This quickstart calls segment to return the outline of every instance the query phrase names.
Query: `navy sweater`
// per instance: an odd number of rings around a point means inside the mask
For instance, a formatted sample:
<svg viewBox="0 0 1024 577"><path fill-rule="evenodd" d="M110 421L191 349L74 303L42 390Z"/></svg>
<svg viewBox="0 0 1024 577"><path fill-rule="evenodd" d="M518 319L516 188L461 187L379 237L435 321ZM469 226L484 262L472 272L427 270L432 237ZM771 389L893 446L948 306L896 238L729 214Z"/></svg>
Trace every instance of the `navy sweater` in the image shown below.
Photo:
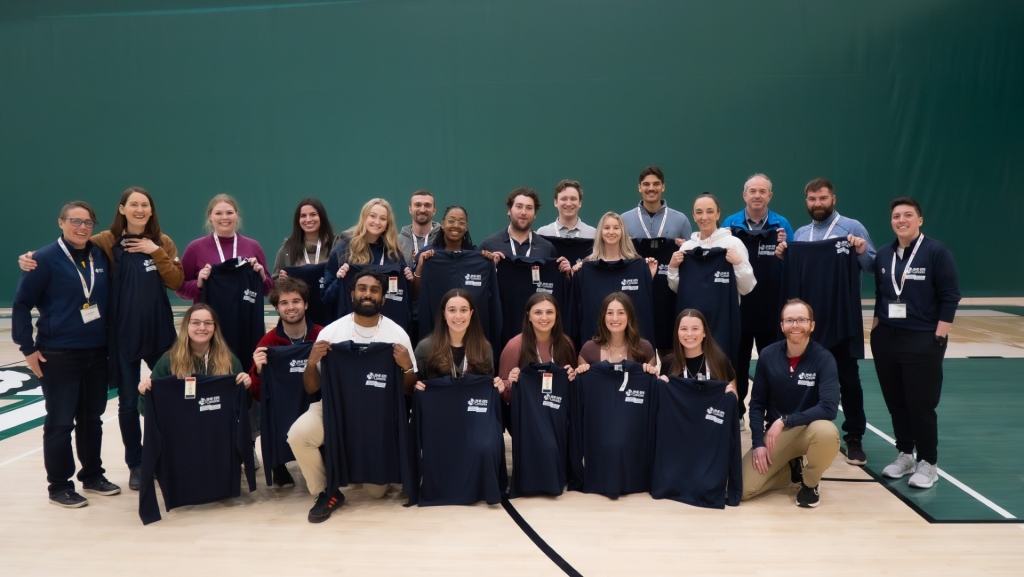
<svg viewBox="0 0 1024 577"><path fill-rule="evenodd" d="M38 265L35 270L23 273L17 288L12 309L12 339L19 347L24 356L28 356L40 348L63 349L90 349L106 346L110 283L109 276L109 262L104 252L89 241L83 251L75 251L68 242L64 242L75 259L74 263L66 256L58 244L55 242L36 251L33 256ZM92 256L95 269L95 285L89 301L100 308L100 318L84 324L80 311L86 300L77 270L84 276L87 284L91 282L88 255ZM37 322L38 333L34 343L30 312L34 308L38 309L40 315ZM85 266L80 265L85 254Z"/></svg>
<svg viewBox="0 0 1024 577"><path fill-rule="evenodd" d="M926 236L913 260L905 281L900 301L907 304L907 318L889 319L888 305L897 300L890 270L898 242L880 247L875 260L875 272L876 298L874 315L884 325L914 331L935 331L939 321L952 323L961 297L956 266L951 252L940 242ZM904 252L903 258L896 257L895 279L898 284L906 268L906 262L913 250L914 242Z"/></svg>
<svg viewBox="0 0 1024 577"><path fill-rule="evenodd" d="M764 348L757 362L750 404L750 425L752 444L754 448L765 446L763 438L765 429L782 416L789 415L788 425L792 427L806 425L818 420L830 420L836 419L840 397L838 375L834 358L830 352L811 340L791 375L786 341L779 341Z"/></svg>

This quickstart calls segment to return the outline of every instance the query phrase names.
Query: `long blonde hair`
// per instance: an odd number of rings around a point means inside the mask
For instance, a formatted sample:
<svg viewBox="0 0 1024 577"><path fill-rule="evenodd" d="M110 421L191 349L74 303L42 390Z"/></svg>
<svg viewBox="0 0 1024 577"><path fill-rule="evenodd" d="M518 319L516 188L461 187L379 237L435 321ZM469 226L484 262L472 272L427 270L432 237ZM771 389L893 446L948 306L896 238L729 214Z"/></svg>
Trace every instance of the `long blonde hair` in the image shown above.
<svg viewBox="0 0 1024 577"><path fill-rule="evenodd" d="M216 312L206 304L202 303L193 304L184 314L180 326L178 337L167 353L170 363L170 372L178 378L185 378L197 373L203 374L204 367L207 375L227 375L233 373L232 360L232 355L221 333L219 322ZM209 312L215 324L210 343L208 362L192 353L188 328L192 315L199 310L205 310Z"/></svg>
<svg viewBox="0 0 1024 577"><path fill-rule="evenodd" d="M606 212L601 218L596 229L594 240L594 246L592 254L587 259L591 261L604 260L605 258L606 247L602 233L603 227L607 219L614 219L619 223L621 234L618 245L619 251L622 259L634 259L639 257L629 236L623 220L620 215L614 212Z"/></svg>
<svg viewBox="0 0 1024 577"><path fill-rule="evenodd" d="M227 194L216 194L211 200L208 205L206 212L206 219L204 227L207 232L213 232L214 226L210 221L210 217L215 206L220 203L226 203L232 206L236 213L235 231L242 229L242 219L239 207L237 201L231 196Z"/></svg>
<svg viewBox="0 0 1024 577"><path fill-rule="evenodd" d="M347 231L350 236L348 251L347 262L353 264L370 264L372 256L365 237L367 233L365 223L371 209L376 205L383 206L387 212L387 225L382 237L384 242L387 259L393 262L399 262L403 257L398 241L398 232L393 210L388 201L382 198L373 198L366 202L361 210L358 222Z"/></svg>

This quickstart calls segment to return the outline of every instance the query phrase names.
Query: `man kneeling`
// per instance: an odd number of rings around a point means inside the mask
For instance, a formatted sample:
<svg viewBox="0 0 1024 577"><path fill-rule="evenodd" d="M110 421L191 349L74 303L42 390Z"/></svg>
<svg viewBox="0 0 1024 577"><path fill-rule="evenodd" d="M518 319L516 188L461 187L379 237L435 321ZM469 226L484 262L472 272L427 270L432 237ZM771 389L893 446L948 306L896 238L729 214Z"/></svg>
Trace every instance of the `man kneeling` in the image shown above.
<svg viewBox="0 0 1024 577"><path fill-rule="evenodd" d="M832 421L836 418L840 395L838 376L835 360L828 350L809 340L814 329L813 310L806 302L792 298L783 308L781 325L786 339L764 348L757 362L750 406L752 448L743 456L743 501L767 491L787 487L794 483L802 484L795 500L800 507L816 507L819 503L819 481L838 453L840 444L838 431Z"/></svg>

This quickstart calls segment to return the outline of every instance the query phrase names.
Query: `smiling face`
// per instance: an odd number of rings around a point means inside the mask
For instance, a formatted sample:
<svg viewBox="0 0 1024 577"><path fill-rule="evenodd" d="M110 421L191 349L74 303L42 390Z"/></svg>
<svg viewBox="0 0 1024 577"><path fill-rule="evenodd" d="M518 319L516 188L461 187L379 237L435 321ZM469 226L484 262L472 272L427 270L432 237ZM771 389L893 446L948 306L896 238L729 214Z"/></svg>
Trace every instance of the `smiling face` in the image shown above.
<svg viewBox="0 0 1024 577"><path fill-rule="evenodd" d="M894 207L891 217L891 225L902 246L907 246L919 236L920 232L920 228L923 224L923 217L919 216L914 206L902 204Z"/></svg>
<svg viewBox="0 0 1024 577"><path fill-rule="evenodd" d="M446 241L454 245L461 245L462 240L468 230L468 219L466 213L461 209L455 208L448 211L447 215L441 223L441 227Z"/></svg>
<svg viewBox="0 0 1024 577"><path fill-rule="evenodd" d="M695 353L693 356L701 354L704 339L706 334L704 329L703 324L699 318L686 316L680 319L679 325L677 328L677 336L685 351Z"/></svg>
<svg viewBox="0 0 1024 577"><path fill-rule="evenodd" d="M622 237L622 228L618 218L611 217L607 217L602 220L600 235L606 246L610 246L617 247Z"/></svg>
<svg viewBox="0 0 1024 577"><path fill-rule="evenodd" d="M805 304L795 303L785 307L782 314L782 322L781 324L784 335L788 342L794 345L802 345L807 343L810 339L811 334L814 330L815 324L810 318L810 313Z"/></svg>
<svg viewBox="0 0 1024 577"><path fill-rule="evenodd" d="M712 198L704 196L696 199L694 206L693 213L694 221L697 225L703 237L707 237L717 229L717 224L720 214L717 204Z"/></svg>
<svg viewBox="0 0 1024 577"><path fill-rule="evenodd" d="M554 203L563 222L570 223L576 219L581 205L580 193L575 187L567 187L559 192Z"/></svg>
<svg viewBox="0 0 1024 577"><path fill-rule="evenodd" d="M297 324L303 320L307 309L307 304L299 293L295 292L280 294L276 309L280 317L285 323L292 324Z"/></svg>
<svg viewBox="0 0 1024 577"><path fill-rule="evenodd" d="M605 325L611 334L615 334L624 333L628 324L628 317L625 309L622 303L617 301L613 301L609 303L604 316Z"/></svg>
<svg viewBox="0 0 1024 577"><path fill-rule="evenodd" d="M119 206L118 210L120 214L125 216L127 224L127 228L138 234L142 232L152 216L153 210L148 198L144 194L137 192L132 192L126 200L125 204Z"/></svg>
<svg viewBox="0 0 1024 577"><path fill-rule="evenodd" d="M304 205L300 207L299 220L299 224L301 229L307 234L311 236L319 233L320 225L320 215L316 208L311 205Z"/></svg>
<svg viewBox="0 0 1024 577"><path fill-rule="evenodd" d="M383 205L377 204L371 207L367 215L365 224L366 234L378 237L386 231L388 222L388 210Z"/></svg>
<svg viewBox="0 0 1024 577"><path fill-rule="evenodd" d="M540 340L547 340L546 336L550 334L557 318L557 312L553 303L546 301L541 301L529 309L528 318L536 336L546 338L540 338Z"/></svg>
<svg viewBox="0 0 1024 577"><path fill-rule="evenodd" d="M421 225L429 224L432 220L436 212L433 197L428 195L415 195L410 199L409 211L414 223Z"/></svg>
<svg viewBox="0 0 1024 577"><path fill-rule="evenodd" d="M383 287L377 279L371 276L363 276L358 279L352 293L352 300L354 307L354 313L359 316L372 317L376 315L383 307L384 297Z"/></svg>
<svg viewBox="0 0 1024 577"><path fill-rule="evenodd" d="M192 312L187 327L188 336L192 346L199 345L204 347L209 344L215 331L215 323L211 313L204 309L198 309Z"/></svg>
<svg viewBox="0 0 1024 577"><path fill-rule="evenodd" d="M644 202L650 204L659 203L665 190L665 186L661 179L655 175L651 174L645 177L638 185L638 189Z"/></svg>
<svg viewBox="0 0 1024 577"><path fill-rule="evenodd" d="M231 204L226 202L220 202L215 205L211 211L209 217L209 221L213 225L215 233L221 237L228 238L234 235L237 223L237 212Z"/></svg>
<svg viewBox="0 0 1024 577"><path fill-rule="evenodd" d="M445 306L444 315L448 328L451 333L462 334L468 329L473 312L470 307L468 300L460 296L456 296L449 299Z"/></svg>
<svg viewBox="0 0 1024 577"><path fill-rule="evenodd" d="M746 204L748 211L755 214L760 214L767 209L769 203L773 195L770 188L771 184L766 178L759 176L755 176L748 180L743 191L743 198Z"/></svg>
<svg viewBox="0 0 1024 577"><path fill-rule="evenodd" d="M67 211L65 217L58 220L59 227L62 229L64 239L76 249L81 249L85 247L90 238L95 223L91 219L89 211L84 208L76 207ZM72 220L83 222L78 226L72 225ZM92 223L91 225L87 226L88 223Z"/></svg>
<svg viewBox="0 0 1024 577"><path fill-rule="evenodd" d="M508 210L508 214L512 228L521 232L526 232L531 230L536 216L536 207L531 197L524 195L517 195L514 200L512 207Z"/></svg>
<svg viewBox="0 0 1024 577"><path fill-rule="evenodd" d="M829 189L824 187L814 191L808 192L805 197L807 210L810 216L816 221L821 222L826 220L831 217L834 211L836 197Z"/></svg>

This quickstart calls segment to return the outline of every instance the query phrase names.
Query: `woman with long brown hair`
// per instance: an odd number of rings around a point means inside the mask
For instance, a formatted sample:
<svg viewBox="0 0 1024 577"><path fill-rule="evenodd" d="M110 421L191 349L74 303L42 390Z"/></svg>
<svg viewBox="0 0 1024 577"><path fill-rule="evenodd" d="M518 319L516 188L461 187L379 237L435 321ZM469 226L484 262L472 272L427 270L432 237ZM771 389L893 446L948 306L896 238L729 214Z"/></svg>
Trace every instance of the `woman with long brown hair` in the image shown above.
<svg viewBox="0 0 1024 577"><path fill-rule="evenodd" d="M232 354L221 333L216 314L210 306L199 302L187 309L182 319L178 337L168 352L161 357L154 368L150 377L139 384L139 392L143 394L151 388L151 380L172 375L178 378L184 378L194 375L236 375L236 382L248 388L251 384L251 379L239 360Z"/></svg>
<svg viewBox="0 0 1024 577"><path fill-rule="evenodd" d="M503 380L505 387L501 397L505 403L511 402L511 385L518 381L520 370L532 363L552 362L564 367L568 371L570 380L574 380L577 355L571 339L564 333L558 305L554 297L546 293L534 293L526 302L522 332L511 339L506 345L500 357L498 376Z"/></svg>
<svg viewBox="0 0 1024 577"><path fill-rule="evenodd" d="M736 379L735 372L728 357L715 341L705 317L701 312L695 309L683 309L676 318L676 338L673 343L673 353L663 361L661 371L663 380L667 380L671 376L679 376L701 380L712 380L728 382L726 391L736 394Z"/></svg>
<svg viewBox="0 0 1024 577"><path fill-rule="evenodd" d="M604 299L600 308L599 321L596 335L581 347L578 360L577 375L589 369L589 365L602 361L619 362L627 360L644 364L644 370L652 374L657 374L656 357L654 349L650 342L641 338L635 309L630 298L623 292L613 292Z"/></svg>
<svg viewBox="0 0 1024 577"><path fill-rule="evenodd" d="M278 252L273 267L274 278L288 275L281 270L287 267L318 264L327 260L333 249L337 240L325 208L321 201L315 198L305 198L300 200L294 212L292 232L285 240Z"/></svg>
<svg viewBox="0 0 1024 577"><path fill-rule="evenodd" d="M471 295L464 289L457 288L449 291L442 297L432 334L420 341L415 350L416 364L419 369L420 381L415 385L418 390L425 390L424 380L448 376L457 377L469 374L494 376L493 351L483 332L482 326L476 314L476 307ZM505 387L501 380L495 376L494 382L500 393Z"/></svg>

